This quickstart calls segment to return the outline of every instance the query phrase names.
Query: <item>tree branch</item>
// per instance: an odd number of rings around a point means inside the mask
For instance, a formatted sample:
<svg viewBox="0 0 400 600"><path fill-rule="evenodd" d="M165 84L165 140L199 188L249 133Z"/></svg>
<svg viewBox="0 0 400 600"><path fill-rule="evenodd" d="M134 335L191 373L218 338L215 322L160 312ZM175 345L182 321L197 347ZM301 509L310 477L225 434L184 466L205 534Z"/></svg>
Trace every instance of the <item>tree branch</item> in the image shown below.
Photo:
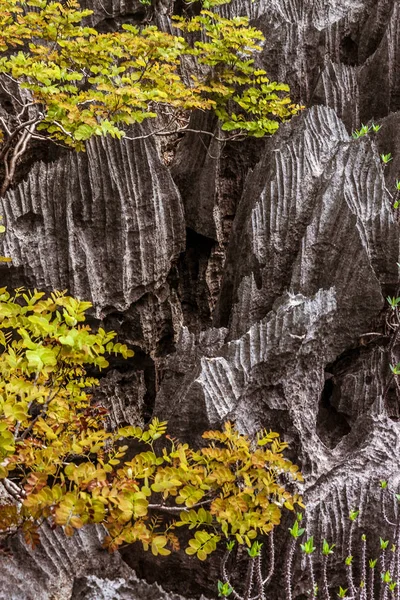
<svg viewBox="0 0 400 600"><path fill-rule="evenodd" d="M191 507L181 506L183 507L173 506L168 506L160 504L149 504L147 508L152 509L158 510L164 512L173 513L188 512L193 509L209 503L214 499L212 498L208 499L196 504Z"/></svg>

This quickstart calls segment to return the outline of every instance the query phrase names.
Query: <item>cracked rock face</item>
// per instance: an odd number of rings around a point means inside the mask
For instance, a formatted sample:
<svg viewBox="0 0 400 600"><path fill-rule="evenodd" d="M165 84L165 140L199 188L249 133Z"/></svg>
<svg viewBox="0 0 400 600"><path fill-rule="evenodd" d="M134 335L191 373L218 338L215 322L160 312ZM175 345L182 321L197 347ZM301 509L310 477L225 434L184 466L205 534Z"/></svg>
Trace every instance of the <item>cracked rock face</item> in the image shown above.
<svg viewBox="0 0 400 600"><path fill-rule="evenodd" d="M289 82L295 100L308 106L300 116L285 124L274 138L222 145L206 134L183 137L167 162L152 138L120 142L97 139L89 143L87 154L67 154L33 164L26 176L4 199L2 209L7 225L2 251L14 257L12 267L0 267L4 284L63 290L94 302L93 319L100 319L136 350L135 360L126 367L116 364L103 380L99 395L109 406L113 423L142 422L154 415L168 419L171 433L196 445L203 431L230 419L250 435L262 427L278 431L290 444L289 457L300 465L305 477L304 493L307 503L306 534L338 542L344 558L350 508L359 507L361 525L375 538L384 526L378 511L380 478L398 484L400 436L398 391L390 378L385 296L398 294L399 226L389 193L400 173L400 4L395 0L235 0L219 9L224 16L248 15L267 37L260 61L272 78ZM0 599L176 599L183 597L215 596L218 560L204 566L182 555L160 562L132 547L112 556L101 551L101 531L87 528L68 541L59 532L43 531L43 547L34 554L17 541L0 574ZM140 22L149 18L168 29L170 5L160 2L152 15L137 2L96 0L94 22L106 32L125 22ZM307 584L305 566L297 560L294 598L303 599ZM380 132L354 140L350 133L367 121L381 124ZM215 122L208 115L193 115L191 126L215 132ZM269 594L276 600L285 600L279 566ZM283 553L287 540L283 532L277 536L277 554ZM379 154L392 152L393 160L383 170ZM400 349L394 346L393 353L400 361Z"/></svg>

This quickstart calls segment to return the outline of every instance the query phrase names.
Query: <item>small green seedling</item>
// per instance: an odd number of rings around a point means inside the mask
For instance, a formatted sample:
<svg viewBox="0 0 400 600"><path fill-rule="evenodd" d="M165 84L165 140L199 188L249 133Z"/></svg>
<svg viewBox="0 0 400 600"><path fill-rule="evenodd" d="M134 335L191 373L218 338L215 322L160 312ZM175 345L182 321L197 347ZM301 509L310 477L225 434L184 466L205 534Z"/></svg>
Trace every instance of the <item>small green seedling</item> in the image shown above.
<svg viewBox="0 0 400 600"><path fill-rule="evenodd" d="M339 589L339 593L337 594L339 598L345 598L347 597L347 593L348 589L343 589L340 585Z"/></svg>
<svg viewBox="0 0 400 600"><path fill-rule="evenodd" d="M397 365L390 365L390 368L393 374L396 375L400 375L400 363L395 364Z"/></svg>
<svg viewBox="0 0 400 600"><path fill-rule="evenodd" d="M357 129L352 133L352 137L355 139L357 139L366 135L369 133L370 129L368 126L369 125L363 125L363 123L361 127L358 131Z"/></svg>
<svg viewBox="0 0 400 600"><path fill-rule="evenodd" d="M368 537L364 534L362 534L361 539L363 542L366 542L367 538Z"/></svg>
<svg viewBox="0 0 400 600"><path fill-rule="evenodd" d="M372 132L376 133L381 129L381 125L375 125L373 122L370 126L362 124L360 129L358 130L356 129L352 134L353 139L357 139L366 135L372 131Z"/></svg>
<svg viewBox="0 0 400 600"><path fill-rule="evenodd" d="M226 546L228 551L231 552L233 549L235 545L235 540L230 540L232 541L227 542Z"/></svg>
<svg viewBox="0 0 400 600"><path fill-rule="evenodd" d="M383 582L387 584L390 584L392 581L392 579L390 571L386 571L385 573L381 573L381 577Z"/></svg>
<svg viewBox="0 0 400 600"><path fill-rule="evenodd" d="M386 165L392 160L393 160L391 153L387 153L389 154L381 154L380 157L385 166Z"/></svg>
<svg viewBox="0 0 400 600"><path fill-rule="evenodd" d="M350 555L346 557L345 562L346 566L350 566L351 565L353 560L353 557L354 556Z"/></svg>
<svg viewBox="0 0 400 600"><path fill-rule="evenodd" d="M324 538L323 543L322 554L325 556L327 556L331 554L333 554L333 549L335 546L335 544L329 545L329 544Z"/></svg>
<svg viewBox="0 0 400 600"><path fill-rule="evenodd" d="M226 582L224 583L219 580L218 583L218 596L221 597L228 597L232 592L233 591L231 586Z"/></svg>
<svg viewBox="0 0 400 600"><path fill-rule="evenodd" d="M381 489L387 489L388 482L386 480L382 480L381 479L380 484ZM392 302L394 299L396 303L395 306L400 300L400 298L396 298L396 299L388 297L387 296L387 300L392 306Z"/></svg>
<svg viewBox="0 0 400 600"><path fill-rule="evenodd" d="M311 555L316 549L316 548L313 544L313 536L312 536L303 544L301 544L301 548L303 552L307 555Z"/></svg>
<svg viewBox="0 0 400 600"><path fill-rule="evenodd" d="M388 296L386 299L390 306L393 310L399 305L400 301L400 297L396 297L398 298ZM381 488L386 489L384 488L387 486L387 482L385 482L386 484L386 486L384 486L382 485L382 481L381 483Z"/></svg>
<svg viewBox="0 0 400 600"><path fill-rule="evenodd" d="M369 559L369 567L372 569L374 569L377 563L377 559Z"/></svg>
<svg viewBox="0 0 400 600"><path fill-rule="evenodd" d="M289 531L293 538L297 539L298 538L302 536L305 530L304 528L300 528L299 525L299 520L296 520L292 528L289 528Z"/></svg>
<svg viewBox="0 0 400 600"><path fill-rule="evenodd" d="M353 523L356 520L359 514L359 510L353 509L351 509L349 514L349 518Z"/></svg>
<svg viewBox="0 0 400 600"><path fill-rule="evenodd" d="M251 548L248 548L247 551L250 557L253 558L260 556L262 547L263 544L257 541L256 541L252 544Z"/></svg>
<svg viewBox="0 0 400 600"><path fill-rule="evenodd" d="M386 540L386 541L381 538L379 538L380 544L380 548L383 550L387 549L389 542L389 540Z"/></svg>
<svg viewBox="0 0 400 600"><path fill-rule="evenodd" d="M382 126L380 125L371 124L370 129L371 130L375 133L379 132L379 130L380 130Z"/></svg>

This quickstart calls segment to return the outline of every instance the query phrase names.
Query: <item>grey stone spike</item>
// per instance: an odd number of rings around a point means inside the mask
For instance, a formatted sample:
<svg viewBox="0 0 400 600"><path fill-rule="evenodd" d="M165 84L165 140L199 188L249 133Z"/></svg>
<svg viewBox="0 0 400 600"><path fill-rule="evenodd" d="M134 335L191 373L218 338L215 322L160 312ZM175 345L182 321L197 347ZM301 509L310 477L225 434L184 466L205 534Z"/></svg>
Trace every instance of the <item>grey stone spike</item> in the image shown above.
<svg viewBox="0 0 400 600"><path fill-rule="evenodd" d="M96 138L89 143L86 154L70 154L53 163L37 163L26 178L16 189L10 190L2 203L2 212L7 221L7 234L3 243L3 252L12 256L14 266L23 270L25 279L41 289L68 289L73 295L92 300L100 317L105 307L110 306L118 310L125 310L146 293L159 293L165 282L173 261L184 247L185 236L182 204L176 187L167 169L160 161L152 139L118 142L109 139Z"/></svg>

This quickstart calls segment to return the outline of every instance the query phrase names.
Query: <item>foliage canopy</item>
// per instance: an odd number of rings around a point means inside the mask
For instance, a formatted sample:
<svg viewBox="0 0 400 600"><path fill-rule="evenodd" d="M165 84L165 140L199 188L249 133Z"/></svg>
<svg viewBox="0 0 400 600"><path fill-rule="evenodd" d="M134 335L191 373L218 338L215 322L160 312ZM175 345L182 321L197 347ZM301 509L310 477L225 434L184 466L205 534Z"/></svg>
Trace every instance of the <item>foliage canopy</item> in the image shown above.
<svg viewBox="0 0 400 600"><path fill-rule="evenodd" d="M78 150L84 150L84 142L94 135L111 135L118 138L124 137L125 127L158 115L168 108L183 111L197 109L214 111L221 121L223 130L259 136L275 133L280 122L289 118L301 109L288 98L288 85L270 81L264 70L255 68L254 57L261 49L264 37L261 32L250 26L247 18L241 17L226 19L209 10L202 10L200 14L189 20L173 16L173 35L152 26L137 27L126 24L117 32L101 33L85 24L93 11L80 9L78 1L59 2L50 0L2 0L0 12L0 72L3 78L2 88L8 95L15 85L13 101L19 105L18 114L0 118L2 141L0 156L5 163L7 184L3 189L3 193L11 183L17 162L31 138L43 136Z"/></svg>
<svg viewBox="0 0 400 600"><path fill-rule="evenodd" d="M166 423L155 418L146 429L135 426L111 429L107 420L107 410L94 403L91 392L98 381L86 373L87 366L103 369L108 365L104 353L115 353L127 358L133 354L126 346L114 341L115 334L99 328L95 333L85 322L85 312L91 305L56 291L46 298L41 292L26 293L21 288L12 295L4 288L0 290L0 479L11 498L0 503L0 534L7 536L22 530L28 543L37 545L41 523L47 522L53 527L61 526L67 535L89 523L102 523L109 532L104 544L111 550L138 541L156 555L165 555L179 548L178 527L195 530L186 547L186 553L205 560L222 538L231 539L250 548L256 538L267 535L280 521L282 506L293 511L295 504L302 505L300 496L285 489L285 482L302 480L298 467L282 456L287 444L280 441L278 434L264 431L253 442L227 422L222 431L207 431L203 436L207 444L197 451L165 435ZM134 440L137 450L133 457L127 454L126 440Z"/></svg>

